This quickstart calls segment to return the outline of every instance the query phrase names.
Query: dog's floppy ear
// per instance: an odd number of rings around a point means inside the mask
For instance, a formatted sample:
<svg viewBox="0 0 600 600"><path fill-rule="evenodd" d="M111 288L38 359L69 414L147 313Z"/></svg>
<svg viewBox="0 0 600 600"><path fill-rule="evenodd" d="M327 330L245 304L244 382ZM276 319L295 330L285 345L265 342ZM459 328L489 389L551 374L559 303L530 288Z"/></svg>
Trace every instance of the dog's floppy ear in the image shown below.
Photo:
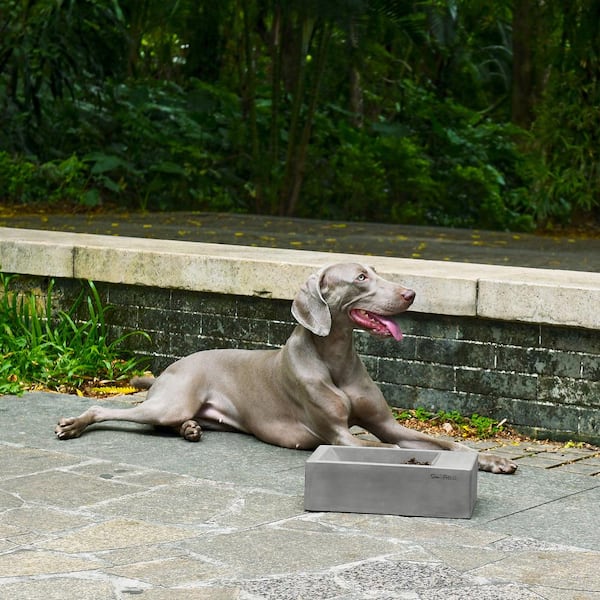
<svg viewBox="0 0 600 600"><path fill-rule="evenodd" d="M332 321L329 307L322 295L320 287L321 284L322 272L310 276L293 300L291 312L295 319L303 326L313 333L323 337L329 334L331 327Z"/></svg>

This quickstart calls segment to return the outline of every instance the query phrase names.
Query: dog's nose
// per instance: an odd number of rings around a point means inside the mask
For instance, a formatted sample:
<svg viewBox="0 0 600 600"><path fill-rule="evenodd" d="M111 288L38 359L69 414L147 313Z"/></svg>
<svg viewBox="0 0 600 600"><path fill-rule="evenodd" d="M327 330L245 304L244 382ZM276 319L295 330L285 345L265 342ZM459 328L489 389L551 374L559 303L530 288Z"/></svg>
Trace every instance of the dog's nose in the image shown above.
<svg viewBox="0 0 600 600"><path fill-rule="evenodd" d="M406 289L406 290L401 293L403 294L401 294L405 301L411 303L414 301L415 295L416 295L414 291L410 289Z"/></svg>

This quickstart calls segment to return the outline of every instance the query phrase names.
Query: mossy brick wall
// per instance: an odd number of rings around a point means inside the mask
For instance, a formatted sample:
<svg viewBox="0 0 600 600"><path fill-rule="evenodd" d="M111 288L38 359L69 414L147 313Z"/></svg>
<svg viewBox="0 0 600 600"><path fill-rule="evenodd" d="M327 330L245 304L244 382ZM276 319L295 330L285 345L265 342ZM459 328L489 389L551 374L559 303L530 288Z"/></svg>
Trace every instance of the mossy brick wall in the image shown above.
<svg viewBox="0 0 600 600"><path fill-rule="evenodd" d="M600 442L600 333L593 330L407 312L401 320L405 338L401 343L378 339L356 332L356 345L368 369L392 406L407 408L421 406L431 409L457 410L464 414L476 413L507 421L525 432L542 437ZM111 284L96 284L106 302L114 306L108 317L116 335L141 329L151 334L151 344L136 335L128 340L135 352L151 357L152 368L157 374L174 360L196 351L220 347L241 348L274 348L283 344L295 326L288 301ZM67 305L79 287L76 281L57 280L56 287ZM41 287L40 281L31 281L34 287Z"/></svg>

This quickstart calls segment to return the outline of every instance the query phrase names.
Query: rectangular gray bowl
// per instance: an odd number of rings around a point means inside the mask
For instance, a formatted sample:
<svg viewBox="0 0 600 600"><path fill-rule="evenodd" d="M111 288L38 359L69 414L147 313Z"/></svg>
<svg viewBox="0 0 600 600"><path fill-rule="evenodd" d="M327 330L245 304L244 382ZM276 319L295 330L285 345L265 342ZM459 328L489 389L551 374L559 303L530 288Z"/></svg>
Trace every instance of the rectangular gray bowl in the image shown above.
<svg viewBox="0 0 600 600"><path fill-rule="evenodd" d="M317 448L307 461L305 467L305 491L304 508L309 511L330 511L432 517L471 518L477 496L477 479L478 469L476 452L416 450L390 448L333 446L324 445Z"/></svg>

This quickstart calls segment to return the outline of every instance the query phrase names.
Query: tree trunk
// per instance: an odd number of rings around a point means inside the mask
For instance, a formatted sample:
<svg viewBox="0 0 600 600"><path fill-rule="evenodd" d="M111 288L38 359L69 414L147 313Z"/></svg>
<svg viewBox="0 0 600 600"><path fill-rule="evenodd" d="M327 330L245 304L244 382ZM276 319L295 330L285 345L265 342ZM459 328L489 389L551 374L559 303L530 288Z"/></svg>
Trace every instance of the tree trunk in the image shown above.
<svg viewBox="0 0 600 600"><path fill-rule="evenodd" d="M358 33L354 22L351 22L349 30L348 42L350 50L350 110L353 115L352 119L355 127L362 128L364 120L364 109L363 94L361 82L361 76L359 68Z"/></svg>
<svg viewBox="0 0 600 600"><path fill-rule="evenodd" d="M295 174L300 132L300 119L304 96L306 61L309 44L315 24L315 20L311 18L305 18L301 25L301 34L296 51L296 62L294 70L296 77L293 85L291 115L288 131L287 150L285 164L285 171L280 192L279 215L289 214L289 190L293 188L293 181Z"/></svg>
<svg viewBox="0 0 600 600"><path fill-rule="evenodd" d="M317 45L317 57L314 75L313 85L310 91L309 101L299 142L291 167L291 177L287 187L283 190L286 195L285 214L290 217L295 214L305 174L308 150L322 79L324 74L327 54L332 31L332 26L330 22L325 22L320 29L319 41Z"/></svg>
<svg viewBox="0 0 600 600"><path fill-rule="evenodd" d="M255 171L255 210L260 213L262 208L263 194L263 175L261 167L262 163L260 155L260 143L258 134L256 104L256 70L251 37L253 29L250 14L250 6L248 0L242 0L241 5L243 17L243 32L245 63L245 81L244 92L242 100L244 116L248 119L251 142L251 146L252 164Z"/></svg>
<svg viewBox="0 0 600 600"><path fill-rule="evenodd" d="M529 129L534 119L534 112L536 85L534 54L534 49L536 42L536 0L519 0L514 3L512 24L513 34L513 60L511 110L513 123L525 129Z"/></svg>
<svg viewBox="0 0 600 600"><path fill-rule="evenodd" d="M279 146L280 130L281 85L283 52L282 37L282 14L281 7L277 5L274 13L270 39L271 51L271 110L269 144L269 157L270 173L268 189L266 191L270 212L274 213L278 207L278 201L277 192L281 171L278 167L281 159Z"/></svg>

